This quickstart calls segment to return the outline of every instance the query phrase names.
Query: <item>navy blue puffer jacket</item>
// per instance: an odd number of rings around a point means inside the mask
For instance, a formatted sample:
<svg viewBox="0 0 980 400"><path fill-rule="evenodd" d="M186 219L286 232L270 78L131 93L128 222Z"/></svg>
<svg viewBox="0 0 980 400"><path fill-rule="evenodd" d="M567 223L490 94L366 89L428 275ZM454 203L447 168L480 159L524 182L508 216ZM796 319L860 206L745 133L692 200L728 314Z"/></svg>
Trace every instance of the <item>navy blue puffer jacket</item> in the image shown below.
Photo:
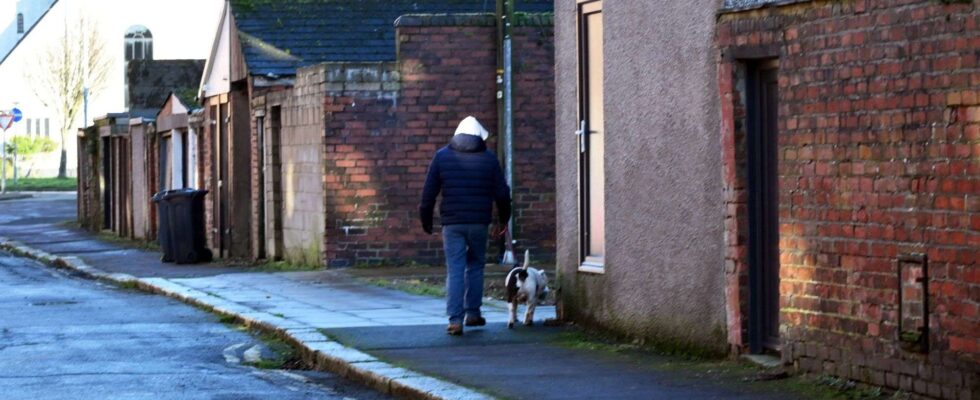
<svg viewBox="0 0 980 400"><path fill-rule="evenodd" d="M496 156L488 150L484 141L478 136L466 134L456 134L448 145L438 150L429 167L419 209L423 229L431 234L436 197L441 193L440 214L442 225L467 224L489 224L492 220L492 206L495 201L498 208L498 216L503 223L509 220L511 210L509 189Z"/></svg>

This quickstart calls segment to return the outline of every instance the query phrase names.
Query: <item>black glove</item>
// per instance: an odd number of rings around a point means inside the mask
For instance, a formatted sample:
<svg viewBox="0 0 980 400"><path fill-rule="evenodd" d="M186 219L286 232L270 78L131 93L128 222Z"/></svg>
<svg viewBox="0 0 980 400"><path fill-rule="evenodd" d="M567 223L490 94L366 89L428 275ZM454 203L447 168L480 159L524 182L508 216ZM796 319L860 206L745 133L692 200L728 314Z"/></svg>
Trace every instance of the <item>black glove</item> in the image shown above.
<svg viewBox="0 0 980 400"><path fill-rule="evenodd" d="M433 226L433 217L434 211L431 207L427 207L420 205L419 210L419 215L422 226L423 231L428 234L432 234Z"/></svg>

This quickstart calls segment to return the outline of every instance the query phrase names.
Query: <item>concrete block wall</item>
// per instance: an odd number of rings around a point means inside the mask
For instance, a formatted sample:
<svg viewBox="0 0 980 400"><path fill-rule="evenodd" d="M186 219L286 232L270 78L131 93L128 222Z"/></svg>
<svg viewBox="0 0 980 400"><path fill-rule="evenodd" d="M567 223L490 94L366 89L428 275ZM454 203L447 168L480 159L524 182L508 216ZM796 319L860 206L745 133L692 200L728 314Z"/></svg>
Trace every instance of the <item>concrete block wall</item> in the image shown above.
<svg viewBox="0 0 980 400"><path fill-rule="evenodd" d="M968 2L855 0L801 2L790 5L722 14L718 22L719 78L723 107L722 137L724 150L729 310L732 345L744 346L746 253L744 153L743 58L778 57L779 119L778 164L780 236L780 317L783 358L801 370L830 374L933 398L974 399L980 396L980 185L980 27L980 8ZM899 339L899 256L920 252L928 257L928 352L912 351Z"/></svg>
<svg viewBox="0 0 980 400"><path fill-rule="evenodd" d="M154 133L148 133L148 124L141 124L131 123L129 127L130 131L131 159L132 172L130 176L132 180L132 219L133 225L132 236L137 239L150 239L150 218L149 209L154 205L149 198L156 192L149 184L148 174L157 170L148 164L147 153L148 144L145 136Z"/></svg>
<svg viewBox="0 0 980 400"><path fill-rule="evenodd" d="M218 258L215 229L216 223L214 202L213 198L216 194L217 187L214 176L215 134L212 123L213 119L207 110L210 106L204 105L206 112L204 115L204 129L199 133L200 137L200 145L198 149L199 164L202 172L202 178L199 184L201 189L209 191L204 203L205 236L208 248L214 252L215 258ZM157 162L156 157L156 149L154 153L149 156ZM153 180L155 185L159 184L154 176Z"/></svg>
<svg viewBox="0 0 980 400"><path fill-rule="evenodd" d="M264 185L260 186L258 181L260 174L253 174L253 200L257 204L253 209L253 218L257 222L259 217L258 190L265 190L266 206L264 223L266 228L265 242L253 247L265 246L268 257L309 265L321 265L324 228L323 151L323 120L322 103L325 86L323 72L315 68L299 70L292 87L283 87L264 90L264 94L252 97L264 97L259 103L253 98L252 138L253 142L253 163L256 172L262 162L267 164ZM272 107L280 107L280 129L278 150L267 145L264 157L258 154L255 107L258 103L265 110L264 131L267 137L273 134ZM278 158L281 162L281 174L278 178L282 187L281 200L277 202L278 195L273 192L273 169L271 163L273 151L279 151ZM274 220L276 206L280 208L281 221L277 224ZM276 234L281 235L282 249L277 249ZM274 226L281 226L281 232L274 232ZM257 229L258 223L253 223L253 231ZM253 238L258 241L258 235L253 233Z"/></svg>

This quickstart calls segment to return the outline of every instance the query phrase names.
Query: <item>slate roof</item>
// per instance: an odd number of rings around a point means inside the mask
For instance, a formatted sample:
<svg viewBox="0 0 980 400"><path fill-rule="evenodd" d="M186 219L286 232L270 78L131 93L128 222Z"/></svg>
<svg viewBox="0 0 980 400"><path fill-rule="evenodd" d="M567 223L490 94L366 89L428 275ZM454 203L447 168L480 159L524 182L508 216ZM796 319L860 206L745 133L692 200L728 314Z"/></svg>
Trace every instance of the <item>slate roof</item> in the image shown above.
<svg viewBox="0 0 980 400"><path fill-rule="evenodd" d="M126 104L132 117L154 117L169 97L171 93L175 93L187 107L194 108L198 103L194 100L196 92L204 66L204 60L134 60L128 62L127 67L128 96L129 104Z"/></svg>
<svg viewBox="0 0 980 400"><path fill-rule="evenodd" d="M231 8L237 24L247 66L252 75L294 75L296 67L331 61L364 62L394 61L396 57L395 29L394 22L400 16L406 14L495 12L496 0L230 0ZM514 8L519 12L549 13L553 11L553 0L518 0Z"/></svg>

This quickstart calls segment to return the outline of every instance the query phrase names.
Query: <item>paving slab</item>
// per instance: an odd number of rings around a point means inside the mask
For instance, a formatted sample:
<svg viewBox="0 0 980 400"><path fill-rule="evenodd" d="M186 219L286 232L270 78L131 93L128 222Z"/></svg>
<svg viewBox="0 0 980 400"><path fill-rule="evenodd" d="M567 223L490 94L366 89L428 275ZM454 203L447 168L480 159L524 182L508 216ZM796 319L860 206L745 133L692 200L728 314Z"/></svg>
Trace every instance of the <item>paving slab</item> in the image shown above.
<svg viewBox="0 0 980 400"><path fill-rule="evenodd" d="M325 329L326 335L345 345L357 348L395 365L407 365L424 375L437 377L501 397L516 399L545 399L549 398L578 399L612 398L621 399L788 399L785 394L773 395L731 388L644 365L644 358L634 358L608 353L568 348L555 344L569 327L523 327L508 329L505 324L489 324L481 328L468 328L462 337L448 337L440 327L429 325L374 328Z"/></svg>
<svg viewBox="0 0 980 400"><path fill-rule="evenodd" d="M140 287L232 316L254 327L278 334L297 343L316 366L365 383L386 393L417 398L486 398L490 395L516 399L672 398L701 399L717 398L792 399L793 395L754 392L744 386L716 384L681 373L654 368L658 357L644 354L621 354L562 346L562 338L572 328L543 326L542 321L555 316L554 306L539 306L535 315L536 326L507 329L504 303L487 299L483 311L488 323L485 327L467 327L462 338L445 335L445 300L373 286L353 278L349 271L338 270L268 273L220 265L174 265L159 262L159 253L104 243L87 233L61 228L50 218L33 215L31 223L0 224L0 237L34 239L36 247L61 252L55 256L26 247L16 247L20 252L102 279L118 282L136 281Z"/></svg>
<svg viewBox="0 0 980 400"><path fill-rule="evenodd" d="M79 255L89 253L97 253L124 250L124 248L98 240L92 239L80 239L71 241L58 241L60 242L31 246L53 254L64 254Z"/></svg>

